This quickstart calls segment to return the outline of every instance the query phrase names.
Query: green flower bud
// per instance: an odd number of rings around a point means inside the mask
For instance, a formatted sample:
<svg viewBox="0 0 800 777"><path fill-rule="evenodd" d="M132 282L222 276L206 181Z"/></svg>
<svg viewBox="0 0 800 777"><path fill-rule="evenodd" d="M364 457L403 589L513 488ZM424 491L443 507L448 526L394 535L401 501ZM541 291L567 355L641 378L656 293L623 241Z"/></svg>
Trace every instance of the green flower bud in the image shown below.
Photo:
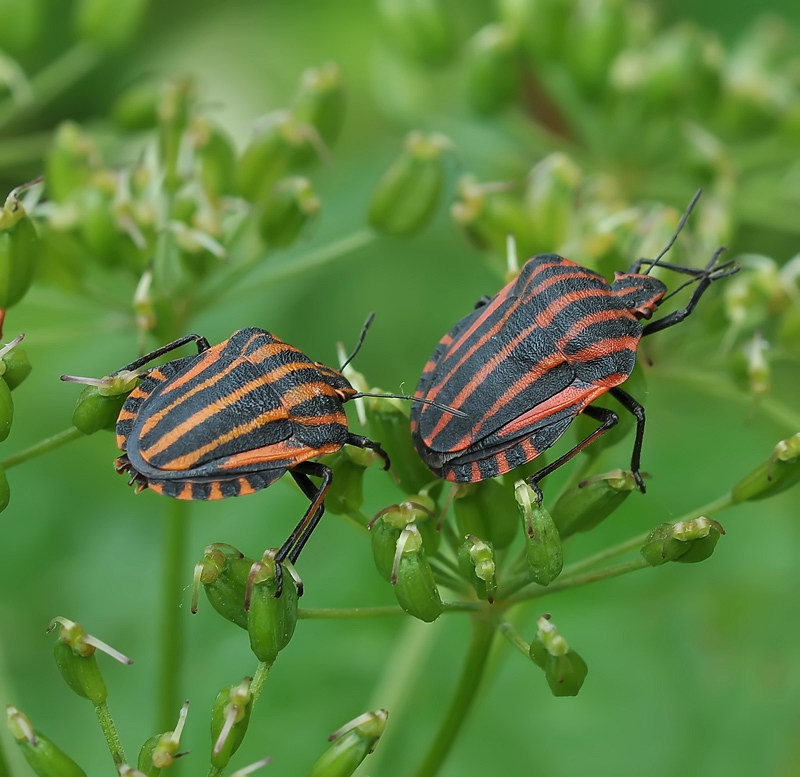
<svg viewBox="0 0 800 777"><path fill-rule="evenodd" d="M250 692L251 678L246 678L238 685L225 687L219 693L212 708L211 725L212 749L210 763L217 767L225 767L241 744L248 727L252 706L252 696Z"/></svg>
<svg viewBox="0 0 800 777"><path fill-rule="evenodd" d="M690 521L681 521L673 524L667 523L661 524L652 530L647 541L640 551L643 557L650 566L657 566L672 561L684 563L694 563L705 560L711 555L721 535L725 534L724 528L716 521L702 516Z"/></svg>
<svg viewBox="0 0 800 777"><path fill-rule="evenodd" d="M742 345L743 346L731 355L732 368L738 382L756 398L766 395L770 391L771 365L767 355L770 351L770 344L765 341L759 330Z"/></svg>
<svg viewBox="0 0 800 777"><path fill-rule="evenodd" d="M522 35L526 50L534 62L548 64L555 59L560 61L563 56L564 47L569 45L565 38L569 16L574 4L571 0L501 0L500 7L501 18Z"/></svg>
<svg viewBox="0 0 800 777"><path fill-rule="evenodd" d="M493 602L497 586L496 579L496 567L493 549L491 545L472 535L467 535L465 540L458 548L458 559L459 569L463 577L471 584L479 598Z"/></svg>
<svg viewBox="0 0 800 777"><path fill-rule="evenodd" d="M199 587L202 583L208 599L214 609L226 619L243 629L247 629L248 619L245 603L248 579L254 562L232 547L221 543L215 543L206 547L203 560L195 565L193 593L191 611L197 613Z"/></svg>
<svg viewBox="0 0 800 777"><path fill-rule="evenodd" d="M5 380L0 377L0 442L4 441L9 435L13 421L14 407L11 390Z"/></svg>
<svg viewBox="0 0 800 777"><path fill-rule="evenodd" d="M87 384L79 396L72 418L73 425L82 432L87 435L103 429L113 431L122 406L138 380L138 373L130 371L123 371L100 379L86 378L65 375L60 378L67 382L74 382Z"/></svg>
<svg viewBox="0 0 800 777"><path fill-rule="evenodd" d="M753 330L764 325L767 317L773 315L777 302L785 296L784 284L777 264L772 258L759 255L749 255L736 260L743 270L726 283L723 290L724 308L728 319L737 330Z"/></svg>
<svg viewBox="0 0 800 777"><path fill-rule="evenodd" d="M78 35L85 40L96 45L105 51L119 50L129 44L135 36L147 10L148 0L78 0L75 10L75 24Z"/></svg>
<svg viewBox="0 0 800 777"><path fill-rule="evenodd" d="M408 614L426 622L431 622L437 619L444 609L434 577L432 569L425 555L419 530L412 524L404 528L397 542L393 577L394 591L399 604Z"/></svg>
<svg viewBox="0 0 800 777"><path fill-rule="evenodd" d="M22 336L20 336L0 350L1 359L0 362L0 375L12 390L21 384L27 377L30 373L32 368L26 352L23 349L12 347L21 340Z"/></svg>
<svg viewBox="0 0 800 777"><path fill-rule="evenodd" d="M278 654L289 642L296 626L298 606L298 587L292 576L279 575L275 562L268 551L260 561L254 564L248 580L249 604L247 615L247 628L250 640L251 649L260 662L272 665Z"/></svg>
<svg viewBox="0 0 800 777"><path fill-rule="evenodd" d="M435 215L440 201L444 182L444 151L450 147L450 141L442 135L414 131L407 136L403 152L391 165L381 179L372 197L369 210L369 221L372 227L382 233L394 236L408 235L422 229Z"/></svg>
<svg viewBox="0 0 800 777"><path fill-rule="evenodd" d="M308 221L315 217L320 211L321 203L308 179L300 177L291 177L279 181L259 204L258 227L262 239L271 247L285 247L292 244Z"/></svg>
<svg viewBox="0 0 800 777"><path fill-rule="evenodd" d="M184 140L191 110L195 100L195 84L191 78L180 78L169 83L161 90L161 97L158 107L158 134L159 156L164 175L164 185L168 191L176 192L183 182L183 174L179 167L179 157Z"/></svg>
<svg viewBox="0 0 800 777"><path fill-rule="evenodd" d="M39 732L34 730L32 724L25 715L9 704L6 708L7 716L7 725L22 751L25 758L30 766L38 777L86 777L86 773L68 756L50 740Z"/></svg>
<svg viewBox="0 0 800 777"><path fill-rule="evenodd" d="M517 39L514 29L509 25L495 23L487 25L479 30L472 39L468 50L467 69L467 85L469 102L477 113L488 115L500 111L513 103L519 92L520 82Z"/></svg>
<svg viewBox="0 0 800 777"><path fill-rule="evenodd" d="M502 550L508 547L517 535L518 530L516 501L513 492L506 486L493 478L476 484L460 484L454 488L453 508L458 530L460 536L474 535L488 542L497 550Z"/></svg>
<svg viewBox="0 0 800 777"><path fill-rule="evenodd" d="M17 195L23 187L18 187L9 194L0 213L0 308L6 309L19 302L28 290L32 282L39 249L37 232Z"/></svg>
<svg viewBox="0 0 800 777"><path fill-rule="evenodd" d="M139 771L147 777L159 777L161 770L173 765L179 755L177 751L180 746L180 740L188 713L189 704L187 700L182 707L175 730L155 735L146 741L140 751L137 764Z"/></svg>
<svg viewBox="0 0 800 777"><path fill-rule="evenodd" d="M111 118L118 128L127 131L139 131L152 129L156 126L158 118L158 106L160 94L160 85L150 80L144 80L136 83L122 92L115 100L111 108Z"/></svg>
<svg viewBox="0 0 800 777"><path fill-rule="evenodd" d="M638 489L632 473L617 469L607 473L587 478L563 492L553 507L551 513L562 540L575 533L589 531L611 515L625 500L632 491Z"/></svg>
<svg viewBox="0 0 800 777"><path fill-rule="evenodd" d="M526 557L532 581L546 587L559 576L563 568L563 551L558 530L550 514L540 503L535 492L526 482L521 480L515 484L515 494L522 520L523 528L526 538Z"/></svg>
<svg viewBox="0 0 800 777"><path fill-rule="evenodd" d="M381 510L370 523L371 543L374 559L379 573L390 583L393 578L396 551L398 541L403 530L410 525L414 525L420 533L424 545L428 552L435 553L439 546L441 538L436 519L434 502L427 494L416 494L399 504L395 504Z"/></svg>
<svg viewBox="0 0 800 777"><path fill-rule="evenodd" d="M355 518L360 516L360 512L363 502L363 478L367 467L373 459L373 451L365 451L370 455L362 458L363 449L354 449L350 446L346 446L335 453L324 458L323 462L333 470L334 476L325 498L326 511L336 515L349 515ZM356 455L351 454L351 449Z"/></svg>
<svg viewBox="0 0 800 777"><path fill-rule="evenodd" d="M338 137L344 121L345 111L345 98L343 78L340 68L336 63L328 62L320 67L308 69L302 74L299 89L292 103L291 110L294 117L300 122L315 129L319 142L329 149ZM313 149L309 147L300 152L295 160L298 165L312 160L316 155Z"/></svg>
<svg viewBox="0 0 800 777"><path fill-rule="evenodd" d="M194 141L195 151L199 168L198 176L207 195L215 202L219 197L235 194L236 153L232 139L221 128L204 118L194 117L191 123L191 133Z"/></svg>
<svg viewBox="0 0 800 777"><path fill-rule="evenodd" d="M56 664L65 681L75 693L88 699L96 706L103 703L107 696L107 690L96 660L95 652L98 648L122 663L131 664L131 660L101 641L84 631L80 624L61 617L52 619L49 630L59 627L59 635L54 647Z"/></svg>
<svg viewBox="0 0 800 777"><path fill-rule="evenodd" d="M402 490L408 493L418 492L432 482L432 475L422 462L413 445L409 425L409 409L408 402L399 399L379 397L366 397L362 401L371 438L381 441L381 445L390 457L391 465L391 473Z"/></svg>
<svg viewBox="0 0 800 777"><path fill-rule="evenodd" d="M777 444L769 458L741 480L733 487L732 494L733 499L736 503L761 499L773 496L795 485L800 479L800 432L791 437L781 441Z"/></svg>
<svg viewBox="0 0 800 777"><path fill-rule="evenodd" d="M478 183L473 176L467 175L461 178L457 187L457 199L450 208L451 217L457 225L462 228L468 240L481 250L491 250L505 258L509 234L513 236L522 255L531 255L532 237L528 222L529 217L518 198L508 193L509 185L504 183Z"/></svg>
<svg viewBox="0 0 800 777"><path fill-rule="evenodd" d="M455 28L442 0L379 0L378 7L380 17L387 37L394 47L411 60L423 65L433 67L444 65L451 59L456 49L456 39Z"/></svg>
<svg viewBox="0 0 800 777"><path fill-rule="evenodd" d="M576 696L582 686L588 672L588 667L579 654L570 647L566 640L549 620L549 616L542 616L537 621L538 629L536 637L531 643L529 653L532 660L545 671L545 677L554 696Z"/></svg>
<svg viewBox="0 0 800 777"><path fill-rule="evenodd" d="M309 773L309 777L350 777L362 762L374 749L385 728L388 712L382 709L363 714L348 723L328 738L334 742L314 764Z"/></svg>
<svg viewBox="0 0 800 777"><path fill-rule="evenodd" d="M93 139L81 129L77 123L68 121L60 124L56 131L45 161L45 177L48 196L53 201L62 203L73 193L88 185L94 170L98 167L99 153Z"/></svg>
<svg viewBox="0 0 800 777"><path fill-rule="evenodd" d="M534 240L535 251L553 251L566 243L575 225L576 203L580 187L583 181L583 172L568 154L561 152L554 152L537 163L529 173L525 195L525 211L529 220L529 228Z"/></svg>
<svg viewBox="0 0 800 777"><path fill-rule="evenodd" d="M298 121L289 112L283 111L271 115L246 147L237 164L238 195L251 202L257 203L266 197L274 185L289 172L293 165L306 154L307 149L313 146L308 126Z"/></svg>

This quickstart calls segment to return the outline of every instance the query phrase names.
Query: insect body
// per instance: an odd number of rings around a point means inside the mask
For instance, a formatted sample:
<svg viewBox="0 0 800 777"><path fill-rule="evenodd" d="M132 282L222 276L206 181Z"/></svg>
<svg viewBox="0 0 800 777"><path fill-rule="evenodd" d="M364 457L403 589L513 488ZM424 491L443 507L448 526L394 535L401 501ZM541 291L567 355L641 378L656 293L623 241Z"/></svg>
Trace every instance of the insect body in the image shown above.
<svg viewBox="0 0 800 777"><path fill-rule="evenodd" d="M125 453L116 460L117 472L131 474L130 484L183 500L212 500L252 493L270 485L288 471L310 501L310 506L293 532L275 555L276 562L295 561L324 512L324 498L333 478L331 469L311 459L337 451L346 444L372 449L382 456L388 469L388 457L379 444L349 431L342 404L358 394L340 371L311 361L305 354L263 329L249 328L237 331L227 340L212 347L205 338L189 334L129 364L122 370L136 370L160 356L195 341L199 354L176 359L150 369L125 401L116 424L117 444ZM322 478L317 487L308 476Z"/></svg>
<svg viewBox="0 0 800 777"><path fill-rule="evenodd" d="M711 283L738 270L730 263L718 264L721 248L703 270L659 262L671 243L656 260L639 259L627 273L618 273L610 285L602 275L555 254L536 255L526 263L519 276L490 300L484 300L445 335L425 366L415 396L437 404L413 403L411 413L412 435L417 451L433 473L454 482L476 482L502 474L536 458L559 439L578 414L584 413L600 422L600 426L572 449L528 478L530 485L539 492L538 482L619 422L616 412L591 404L607 391L635 416L637 424L630 468L641 492L646 490L640 472L640 457L646 417L642 405L620 387L633 371L639 339L676 324L688 316ZM641 271L644 265L656 265L690 277L696 285L686 307L644 325L664 300L667 288L661 281ZM441 413L440 403L464 412L463 416Z"/></svg>

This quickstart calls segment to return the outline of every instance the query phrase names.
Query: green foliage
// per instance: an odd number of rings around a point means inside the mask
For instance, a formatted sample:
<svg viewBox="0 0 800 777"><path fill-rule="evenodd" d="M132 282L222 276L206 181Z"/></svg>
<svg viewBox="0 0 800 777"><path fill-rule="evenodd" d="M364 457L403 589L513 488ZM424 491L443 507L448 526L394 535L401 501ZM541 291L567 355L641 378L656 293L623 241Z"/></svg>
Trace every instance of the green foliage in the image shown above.
<svg viewBox="0 0 800 777"><path fill-rule="evenodd" d="M799 476L797 386L800 375L800 271L796 151L800 130L797 31L778 15L753 20L732 40L687 18L668 24L651 3L620 0L502 0L498 3L380 0L369 14L341 0L294 9L294 4L158 4L140 0L0 0L0 166L9 195L0 214L0 328L25 333L0 350L0 524L7 551L0 577L5 596L0 644L0 697L8 706L8 731L0 733L0 774L89 774L250 775L274 756L281 773L320 775L412 775L524 772L534 763L545 773L635 772L646 759L655 777L705 765L728 774L793 772L792 696L800 686L795 664L793 505ZM704 194L667 260L702 267L723 243L741 271L715 284L686 323L644 343L629 388L648 409L642 462L650 476L643 496L625 471L633 430L623 424L544 482L544 503L518 481L541 467L541 458L494 481L454 486L437 481L413 451L405 400L369 397L351 413L351 430L382 442L393 463L387 473L375 452L347 448L324 460L336 473L324 520L294 569L276 567L271 553L308 505L304 496L278 483L248 499L188 504L127 488L112 472L114 421L137 376L118 367L191 331L218 343L243 326L262 326L333 367L335 340L351 340L369 309L378 320L346 376L359 391L411 393L436 341L485 294L493 294L535 252L557 252L607 275L663 250L696 189ZM110 668L98 649L130 662L67 618L60 618L53 673L43 631L56 612L69 612L138 659L134 667ZM96 374L81 393L57 379L62 373ZM375 708L348 723L325 744L327 731L368 705ZM93 709L112 758L98 747ZM685 741L686 727L705 731L701 743ZM756 756L742 748L752 740L767 742ZM582 418L565 437L590 433Z"/></svg>

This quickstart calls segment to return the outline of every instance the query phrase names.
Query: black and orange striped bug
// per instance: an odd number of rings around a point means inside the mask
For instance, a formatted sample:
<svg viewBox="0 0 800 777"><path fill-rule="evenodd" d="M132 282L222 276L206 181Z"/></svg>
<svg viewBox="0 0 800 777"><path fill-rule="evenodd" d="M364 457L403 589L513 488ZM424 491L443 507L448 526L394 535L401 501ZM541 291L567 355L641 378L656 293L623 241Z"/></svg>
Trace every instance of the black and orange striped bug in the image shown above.
<svg viewBox="0 0 800 777"><path fill-rule="evenodd" d="M638 259L626 273L617 273L611 284L601 275L556 254L537 255L526 262L517 278L490 299L484 299L443 337L425 367L414 396L426 402L411 405L411 430L416 450L433 473L447 481L473 483L501 475L529 462L554 445L580 412L600 422L600 426L566 453L527 478L541 501L540 482L619 422L616 412L591 403L608 392L636 419L636 430L630 469L640 491L646 491L639 467L646 419L643 406L619 386L632 374L640 339L677 324L689 316L711 283L738 271L732 262L718 263L722 247L701 270L660 261L674 243L699 197L699 191L682 217L674 235L655 260ZM685 307L644 325L667 298L667 285L648 274L655 266L691 277L682 287L697 283ZM462 416L439 412L439 403L464 412Z"/></svg>

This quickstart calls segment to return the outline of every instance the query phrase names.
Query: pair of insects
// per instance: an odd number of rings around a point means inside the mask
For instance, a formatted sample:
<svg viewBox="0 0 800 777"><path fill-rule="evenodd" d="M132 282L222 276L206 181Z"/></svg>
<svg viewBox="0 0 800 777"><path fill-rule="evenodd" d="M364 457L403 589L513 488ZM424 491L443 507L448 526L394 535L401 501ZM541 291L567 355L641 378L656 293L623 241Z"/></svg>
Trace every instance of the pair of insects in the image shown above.
<svg viewBox="0 0 800 777"><path fill-rule="evenodd" d="M527 479L538 494L541 481L618 422L617 413L591 404L607 391L637 420L630 468L642 493L645 489L639 466L646 419L642 405L619 386L632 372L640 339L679 323L690 314L711 283L737 271L731 262L719 263L721 248L701 270L660 261L674 242L698 198L699 192L685 213L672 239L655 260L640 259L609 283L597 273L554 254L536 255L525 264L518 277L492 298L481 302L442 338L424 369L411 406L411 431L416 450L435 475L454 482L476 482L500 475L532 460L554 444L581 412L600 422L596 431ZM211 500L251 493L266 487L288 472L311 502L300 522L276 553L276 562L295 561L323 514L325 496L334 476L330 468L314 459L349 444L374 450L389 468L389 458L379 443L349 431L343 403L361 396L340 371L310 360L304 353L262 329L247 328L212 347L204 337L189 334L142 357L121 369L134 371L188 343L194 343L199 353L172 360L146 371L125 402L116 425L117 444L124 454L116 460L117 472L130 474L130 484L184 500ZM686 306L645 325L667 297L667 286L648 273L656 266L689 277L685 285L696 284Z"/></svg>

